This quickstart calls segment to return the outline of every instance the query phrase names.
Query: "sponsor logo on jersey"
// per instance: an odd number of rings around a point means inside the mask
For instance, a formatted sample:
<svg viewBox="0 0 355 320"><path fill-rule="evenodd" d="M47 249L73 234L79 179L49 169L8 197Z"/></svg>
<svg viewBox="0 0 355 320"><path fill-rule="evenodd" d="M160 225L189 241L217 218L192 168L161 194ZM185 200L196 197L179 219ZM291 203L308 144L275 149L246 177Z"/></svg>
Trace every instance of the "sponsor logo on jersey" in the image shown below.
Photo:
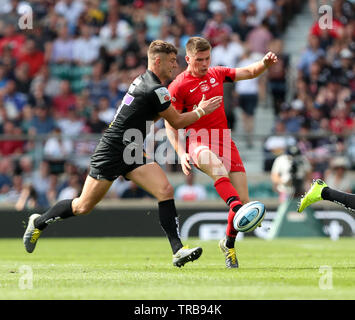
<svg viewBox="0 0 355 320"><path fill-rule="evenodd" d="M208 81L206 80L202 81L197 85L199 86L194 87L196 88L190 89L190 91L191 93L195 91L200 85L205 83Z"/></svg>
<svg viewBox="0 0 355 320"><path fill-rule="evenodd" d="M160 87L160 88L154 90L154 91L158 97L161 104L167 103L166 102L171 100L171 98L168 89L164 87Z"/></svg>
<svg viewBox="0 0 355 320"><path fill-rule="evenodd" d="M210 90L210 86L208 84L204 84L200 86L201 93L202 92L206 92Z"/></svg>

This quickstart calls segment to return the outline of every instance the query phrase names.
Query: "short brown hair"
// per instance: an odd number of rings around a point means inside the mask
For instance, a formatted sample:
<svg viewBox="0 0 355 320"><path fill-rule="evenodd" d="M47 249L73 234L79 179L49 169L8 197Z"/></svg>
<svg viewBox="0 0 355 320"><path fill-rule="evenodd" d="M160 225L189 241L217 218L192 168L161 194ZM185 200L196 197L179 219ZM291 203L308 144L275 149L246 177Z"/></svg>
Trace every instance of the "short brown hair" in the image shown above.
<svg viewBox="0 0 355 320"><path fill-rule="evenodd" d="M163 53L168 54L173 53L177 54L178 52L175 46L172 44L162 40L155 40L149 45L148 52L148 58L150 59L154 59L154 56L157 54Z"/></svg>
<svg viewBox="0 0 355 320"><path fill-rule="evenodd" d="M206 51L211 49L212 48L208 40L205 39L201 37L191 37L188 41L186 45L186 52L189 54L195 55L198 52Z"/></svg>

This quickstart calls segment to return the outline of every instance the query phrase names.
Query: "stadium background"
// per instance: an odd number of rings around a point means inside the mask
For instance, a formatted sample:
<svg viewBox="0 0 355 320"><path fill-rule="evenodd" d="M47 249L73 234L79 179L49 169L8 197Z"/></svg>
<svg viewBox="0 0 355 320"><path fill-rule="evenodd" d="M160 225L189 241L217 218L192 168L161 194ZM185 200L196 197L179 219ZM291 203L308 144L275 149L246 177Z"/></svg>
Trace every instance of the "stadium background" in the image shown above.
<svg viewBox="0 0 355 320"><path fill-rule="evenodd" d="M284 152L288 141L296 143L312 165L312 178L325 178L336 169L335 159L343 165L345 174L341 179L348 191L355 192L354 71L355 30L353 2L340 0L330 1L333 19L331 29L319 29L319 6L329 2L300 0L190 1L178 0L126 1L106 0L23 1L1 0L0 5L0 197L2 222L5 232L0 236L11 237L22 237L24 220L34 210L41 212L61 199L76 197L80 191L86 175L90 156L101 133L110 122L130 82L146 69L146 51L150 41L159 38L174 43L179 49L179 72L184 69L184 45L190 36L200 35L209 39L213 45L212 64L234 67L245 61L254 61L271 49L277 54L280 62L250 87L258 98L253 132L246 132L239 99L246 87L232 87L226 110L233 136L246 166L251 200L262 200L270 211L275 211L280 202L270 179L271 165L276 156ZM156 202L144 192L129 182L120 179L115 182L107 196L90 217L83 218L79 234L75 230L77 221L64 222L45 233L49 236L136 236L163 236L158 223ZM182 216L182 224L191 214L203 212L226 212L225 204L219 199L209 178L196 172L192 188L178 188L185 184L185 178L178 165L161 164L176 190L177 206ZM313 207L320 210L334 210L341 213L344 209L329 203L319 203ZM353 235L354 227L338 218L343 235ZM211 238L221 236L216 225L208 233ZM162 122L157 122L156 130L162 129ZM197 229L192 232L193 237L200 234ZM26 12L31 20L24 19Z"/></svg>

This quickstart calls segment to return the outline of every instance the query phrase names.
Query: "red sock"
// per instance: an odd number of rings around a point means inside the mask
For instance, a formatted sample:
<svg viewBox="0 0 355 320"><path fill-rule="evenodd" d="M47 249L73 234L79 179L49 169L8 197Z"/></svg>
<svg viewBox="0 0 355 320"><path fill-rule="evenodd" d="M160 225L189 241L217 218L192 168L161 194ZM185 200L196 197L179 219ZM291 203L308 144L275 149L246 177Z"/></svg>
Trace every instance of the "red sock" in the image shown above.
<svg viewBox="0 0 355 320"><path fill-rule="evenodd" d="M229 178L225 177L221 177L223 178L218 179L214 184L215 187L217 192L220 196L227 204L231 209L238 205L242 205L239 196L237 192L231 183Z"/></svg>

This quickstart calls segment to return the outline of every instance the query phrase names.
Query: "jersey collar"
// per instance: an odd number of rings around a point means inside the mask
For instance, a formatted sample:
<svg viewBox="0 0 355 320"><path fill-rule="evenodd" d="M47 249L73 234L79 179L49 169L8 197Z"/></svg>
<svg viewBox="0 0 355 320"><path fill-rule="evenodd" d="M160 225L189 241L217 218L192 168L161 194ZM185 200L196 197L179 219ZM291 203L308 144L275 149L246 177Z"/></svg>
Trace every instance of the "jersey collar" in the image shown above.
<svg viewBox="0 0 355 320"><path fill-rule="evenodd" d="M148 73L156 80L161 84L161 82L158 76L153 72L151 70L147 70L147 74Z"/></svg>

